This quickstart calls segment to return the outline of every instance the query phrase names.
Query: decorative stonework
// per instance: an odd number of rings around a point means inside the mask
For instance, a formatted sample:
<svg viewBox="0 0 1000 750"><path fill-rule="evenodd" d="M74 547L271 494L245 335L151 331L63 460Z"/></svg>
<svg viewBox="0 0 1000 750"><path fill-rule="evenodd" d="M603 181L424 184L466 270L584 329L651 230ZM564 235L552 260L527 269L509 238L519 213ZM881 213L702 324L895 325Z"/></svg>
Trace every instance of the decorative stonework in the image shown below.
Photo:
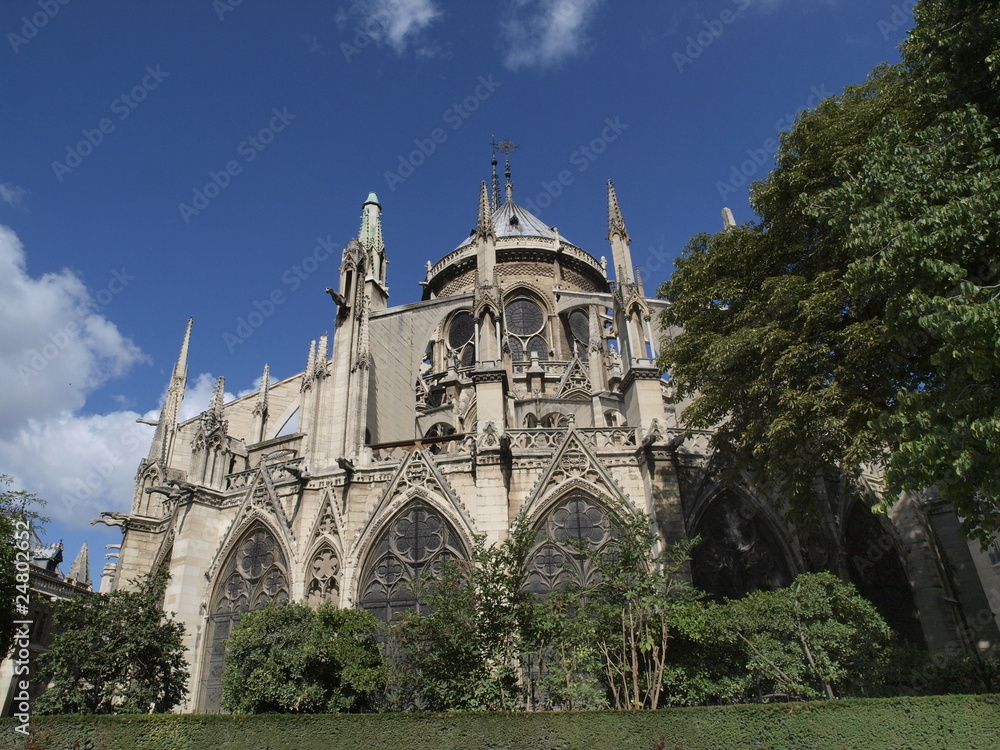
<svg viewBox="0 0 1000 750"><path fill-rule="evenodd" d="M560 398L575 398L586 399L591 397L592 387L588 372L579 358L575 358L570 364L557 388L557 393Z"/></svg>
<svg viewBox="0 0 1000 750"><path fill-rule="evenodd" d="M594 582L596 571L592 562L572 544L571 540L585 542L599 554L612 539L610 518L607 510L587 494L575 493L556 504L546 513L537 527L544 537L528 555L528 576L526 586L529 590L544 594L571 584L585 585Z"/></svg>
<svg viewBox="0 0 1000 750"><path fill-rule="evenodd" d="M381 533L373 545L358 588L358 604L386 623L391 621L397 613L415 607L417 602L412 583L421 575L434 572L445 561L467 558L467 554L454 528L438 510L424 502L418 500L410 503L395 516Z"/></svg>

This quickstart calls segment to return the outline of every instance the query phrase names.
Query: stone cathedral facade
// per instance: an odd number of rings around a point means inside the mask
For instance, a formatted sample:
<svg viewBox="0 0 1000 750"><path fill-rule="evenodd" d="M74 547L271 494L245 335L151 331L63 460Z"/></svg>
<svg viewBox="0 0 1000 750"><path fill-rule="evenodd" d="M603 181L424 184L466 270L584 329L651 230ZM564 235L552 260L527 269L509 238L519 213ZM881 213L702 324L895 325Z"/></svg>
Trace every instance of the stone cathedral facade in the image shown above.
<svg viewBox="0 0 1000 750"><path fill-rule="evenodd" d="M608 183L608 236L611 260L599 259L515 203L508 168L504 201L500 198L494 162L493 190L482 184L472 233L427 269L422 302L390 307L380 201L372 193L364 203L359 234L343 250L339 279L329 279L335 334L309 343L305 371L272 383L266 364L260 391L225 404L221 377L209 409L193 420L177 422L186 382L190 320L148 456L139 466L130 513L104 513L104 522L122 527L123 538L113 586L165 566L172 575L163 605L184 623L191 678L187 711L219 710L226 637L243 614L282 599L364 607L385 621L415 603L407 583L442 560L469 556L475 535L502 540L519 513L541 534L529 561L529 586L545 592L579 562L565 538L582 536L598 546L608 541L609 497L652 516L665 543L699 533L704 540L691 561L694 583L719 598L785 585L799 572L829 569L854 582L907 638L941 650L956 642L966 649L992 647L996 626L971 627L976 612L989 605L969 575L969 554L952 513L929 498L905 498L888 518L874 516L832 480L816 482L823 528L800 533L786 517L783 503L744 484L723 486L705 433L685 431L655 363L663 302L648 297L631 261L630 239L613 185Z"/></svg>

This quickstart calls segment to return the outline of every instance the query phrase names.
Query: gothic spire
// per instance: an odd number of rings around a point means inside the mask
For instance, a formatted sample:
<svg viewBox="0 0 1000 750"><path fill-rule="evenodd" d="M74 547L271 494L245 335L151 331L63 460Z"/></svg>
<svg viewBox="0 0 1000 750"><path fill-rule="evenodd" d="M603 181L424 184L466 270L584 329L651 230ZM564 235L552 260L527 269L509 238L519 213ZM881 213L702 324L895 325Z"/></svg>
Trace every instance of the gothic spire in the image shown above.
<svg viewBox="0 0 1000 750"><path fill-rule="evenodd" d="M506 138L499 143L492 142L494 156L493 160L494 170L494 203L499 204L499 197L497 194L495 171L496 167L496 151L503 151L505 158L505 202L513 202L513 190L509 157L510 153L517 149L518 145Z"/></svg>
<svg viewBox="0 0 1000 750"><path fill-rule="evenodd" d="M159 418L148 458L152 461L157 460L166 463L168 459L180 412L180 406L184 398L188 369L187 360L193 322L193 316L188 320L178 359L174 365L170 382L168 386L167 397Z"/></svg>
<svg viewBox="0 0 1000 750"><path fill-rule="evenodd" d="M722 210L723 228L724 230L734 228L737 226L735 220L732 210L728 207L726 207Z"/></svg>
<svg viewBox="0 0 1000 750"><path fill-rule="evenodd" d="M612 181L608 179L608 231L607 240L611 240L613 236L617 234L626 242L630 242L631 240L626 228L623 216L621 212L614 186Z"/></svg>
<svg viewBox="0 0 1000 750"><path fill-rule="evenodd" d="M316 363L316 354L317 344L316 340L311 340L308 354L306 367L302 379L301 389L304 390L309 387L313 380L315 375Z"/></svg>
<svg viewBox="0 0 1000 750"><path fill-rule="evenodd" d="M628 234L613 183L610 179L608 185L608 234L606 238L610 241L612 248L612 257L616 272L616 279L619 284L626 283L634 283L634 279L630 247L631 238Z"/></svg>
<svg viewBox="0 0 1000 750"><path fill-rule="evenodd" d="M366 260L367 274L384 284L383 273L383 263L385 252L380 216L381 212L381 206L375 193L371 191L363 206L362 224L359 233L358 239L365 252Z"/></svg>
<svg viewBox="0 0 1000 750"><path fill-rule="evenodd" d="M214 388L210 406L211 415L216 423L223 421L223 413L225 386L225 380L224 376L219 376L216 381Z"/></svg>
<svg viewBox="0 0 1000 750"><path fill-rule="evenodd" d="M317 350L316 361L314 365L314 374L319 377L326 375L327 362L329 358L329 350L328 335L325 333L320 336L318 341Z"/></svg>
<svg viewBox="0 0 1000 750"><path fill-rule="evenodd" d="M254 408L254 415L266 415L268 410L269 382L270 378L269 371L269 364L265 364L264 366L258 398Z"/></svg>
<svg viewBox="0 0 1000 750"><path fill-rule="evenodd" d="M77 556L71 566L66 579L90 587L92 583L90 575L88 547L88 543L84 542Z"/></svg>
<svg viewBox="0 0 1000 750"><path fill-rule="evenodd" d="M488 195L485 180L481 185L477 227L477 235L484 236L494 233L492 213L492 207Z"/></svg>
<svg viewBox="0 0 1000 750"><path fill-rule="evenodd" d="M497 149L499 145L493 140L491 141L492 151L492 157L491 161L492 171L492 185L491 208L495 211L499 206L499 182L497 172L497 167L498 163L497 156Z"/></svg>

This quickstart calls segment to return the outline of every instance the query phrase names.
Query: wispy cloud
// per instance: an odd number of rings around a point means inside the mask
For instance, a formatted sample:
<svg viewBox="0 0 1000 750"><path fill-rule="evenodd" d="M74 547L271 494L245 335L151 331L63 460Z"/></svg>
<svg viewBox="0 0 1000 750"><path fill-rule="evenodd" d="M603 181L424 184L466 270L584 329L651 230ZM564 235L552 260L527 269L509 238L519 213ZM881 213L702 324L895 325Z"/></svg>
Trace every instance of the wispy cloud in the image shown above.
<svg viewBox="0 0 1000 750"><path fill-rule="evenodd" d="M14 476L18 485L50 500L46 513L59 520L84 523L112 502L115 508L127 507L132 477L139 458L148 448L149 428L134 423L139 414L128 409L101 415L80 414L89 394L147 358L132 341L122 335L113 322L99 313L100 292L95 296L73 272L65 270L35 278L27 273L25 252L13 230L0 226L0 394L0 472Z"/></svg>
<svg viewBox="0 0 1000 750"><path fill-rule="evenodd" d="M514 0L508 17L501 20L501 38L505 48L504 63L509 70L552 67L581 52L588 40L588 30L604 0Z"/></svg>
<svg viewBox="0 0 1000 750"><path fill-rule="evenodd" d="M318 54L322 53L323 49L316 35L308 34L300 34L300 40L304 45L309 53L314 54Z"/></svg>
<svg viewBox="0 0 1000 750"><path fill-rule="evenodd" d="M27 194L26 190L11 183L0 183L0 200L16 208L21 208L23 199Z"/></svg>
<svg viewBox="0 0 1000 750"><path fill-rule="evenodd" d="M401 56L406 50L408 45L421 39L423 32L444 14L436 0L360 0L353 5L348 13L338 17L343 21L348 14L359 20L359 24L364 33L380 44L385 43Z"/></svg>

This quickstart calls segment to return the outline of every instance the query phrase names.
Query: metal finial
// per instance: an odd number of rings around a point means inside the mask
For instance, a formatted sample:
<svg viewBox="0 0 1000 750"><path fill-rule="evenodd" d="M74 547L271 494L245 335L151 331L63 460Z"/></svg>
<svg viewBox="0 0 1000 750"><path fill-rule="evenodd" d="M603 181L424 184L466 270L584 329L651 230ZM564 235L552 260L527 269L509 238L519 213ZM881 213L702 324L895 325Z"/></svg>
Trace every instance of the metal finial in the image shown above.
<svg viewBox="0 0 1000 750"><path fill-rule="evenodd" d="M499 145L495 140L495 136L491 134L492 160L491 158L492 172L492 180L491 209L496 210L499 205L499 185L497 171L498 160L497 159L497 150Z"/></svg>
<svg viewBox="0 0 1000 750"><path fill-rule="evenodd" d="M514 143L505 137L500 143L494 145L495 149L503 152L505 156L505 183L506 201L511 203L513 194L509 154L518 148L518 145Z"/></svg>

